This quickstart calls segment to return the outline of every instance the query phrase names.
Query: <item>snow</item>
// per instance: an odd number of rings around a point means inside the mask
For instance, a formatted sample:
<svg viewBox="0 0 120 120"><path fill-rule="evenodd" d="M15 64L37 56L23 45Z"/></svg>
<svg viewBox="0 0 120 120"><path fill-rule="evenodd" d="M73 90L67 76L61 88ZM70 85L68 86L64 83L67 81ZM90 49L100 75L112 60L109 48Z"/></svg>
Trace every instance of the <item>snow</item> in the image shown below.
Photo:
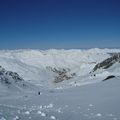
<svg viewBox="0 0 120 120"><path fill-rule="evenodd" d="M6 120L3 116L0 120Z"/></svg>
<svg viewBox="0 0 120 120"><path fill-rule="evenodd" d="M49 117L53 120L57 119L54 117L56 116L54 116Z"/></svg>
<svg viewBox="0 0 120 120"><path fill-rule="evenodd" d="M93 107L94 105L93 104L89 104L89 107Z"/></svg>
<svg viewBox="0 0 120 120"><path fill-rule="evenodd" d="M47 115L45 113L41 113L41 116L45 117Z"/></svg>
<svg viewBox="0 0 120 120"><path fill-rule="evenodd" d="M68 50L57 50L53 49L49 50L4 50L0 51L0 65L8 71L16 72L23 78L25 83L28 85L29 89L20 88L20 91L17 90L17 86L20 87L14 83L11 87L4 84L4 85L0 83L0 120L30 120L28 119L35 120L80 120L78 119L85 120L120 120L120 106L119 108L120 101L120 97L119 93L120 89L120 63L116 63L107 69L100 69L93 73L91 72L96 64L102 61L111 56L110 53L116 53L120 52L120 49L102 49L94 48L96 49L80 50L73 50L75 49ZM59 83L55 83L53 82L58 73L51 71L55 68L58 71L62 71L64 68L67 72L66 75L70 76L71 74L76 73L76 75L67 80L65 80ZM104 82L101 81L110 75L115 75L116 77ZM38 96L38 92L43 93ZM47 69L51 67L53 69Z"/></svg>
<svg viewBox="0 0 120 120"><path fill-rule="evenodd" d="M103 114L99 113L95 116L101 117L102 115Z"/></svg>
<svg viewBox="0 0 120 120"><path fill-rule="evenodd" d="M46 69L46 67L51 66L49 67L56 68L68 68L70 69L70 73L69 71L68 74L72 73L76 73L78 77L79 76L83 76L89 73L97 62L99 62L111 55L108 55L105 49L104 52L100 52L102 51L104 51L99 49L83 50L56 50L53 49L44 51L38 50L14 50L0 51L0 63L4 69L16 72L22 77L26 80L30 80L33 83L40 85L46 84L50 86L48 87L54 87L53 85L49 85L52 83L50 82L54 80L55 73L52 72ZM46 81L43 80L46 79Z"/></svg>
<svg viewBox="0 0 120 120"><path fill-rule="evenodd" d="M80 117L83 120L104 120L102 119L108 120L112 120L115 118L119 120L120 116L119 112L120 110L119 103L120 105L120 96L118 91L120 90L120 83L119 79L114 79L109 81L82 86L68 89L58 90L53 90L56 92L52 93L51 93L47 90L43 90L43 95L41 96L37 95L33 93L25 93L28 94L28 98L27 103L24 97L21 96L23 93L18 94L22 97L19 97L16 95L17 96L13 98L12 99L10 95L9 98L0 99L0 109L1 115L0 113L0 118L5 117L3 118L11 120L17 116L23 120L28 120L31 116L31 119L37 120L45 118L46 120L53 119L55 118L51 117L53 118L50 117L53 116L58 120L65 120L67 119L72 120L74 119L79 120ZM45 106L50 106L49 105L54 107L47 107ZM57 97L59 99L54 99Z"/></svg>
<svg viewBox="0 0 120 120"><path fill-rule="evenodd" d="M25 114L28 115L31 113L28 111L26 111Z"/></svg>
<svg viewBox="0 0 120 120"><path fill-rule="evenodd" d="M50 103L47 107L46 105L46 108L52 108L53 106L52 102L51 105Z"/></svg>
<svg viewBox="0 0 120 120"><path fill-rule="evenodd" d="M13 117L13 120L19 120L19 117L17 115L14 119Z"/></svg>

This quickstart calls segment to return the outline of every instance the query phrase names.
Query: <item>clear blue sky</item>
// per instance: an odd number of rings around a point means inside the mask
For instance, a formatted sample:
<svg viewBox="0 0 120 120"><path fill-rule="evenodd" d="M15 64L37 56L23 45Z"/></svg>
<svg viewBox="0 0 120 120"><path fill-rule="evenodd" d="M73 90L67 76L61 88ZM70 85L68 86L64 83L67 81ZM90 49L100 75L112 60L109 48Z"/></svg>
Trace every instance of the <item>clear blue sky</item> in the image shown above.
<svg viewBox="0 0 120 120"><path fill-rule="evenodd" d="M73 48L85 48L98 47L102 48L106 47L111 48L120 47L120 0L0 0L0 49L9 49L32 48L40 49L59 48L66 48L64 49Z"/></svg>

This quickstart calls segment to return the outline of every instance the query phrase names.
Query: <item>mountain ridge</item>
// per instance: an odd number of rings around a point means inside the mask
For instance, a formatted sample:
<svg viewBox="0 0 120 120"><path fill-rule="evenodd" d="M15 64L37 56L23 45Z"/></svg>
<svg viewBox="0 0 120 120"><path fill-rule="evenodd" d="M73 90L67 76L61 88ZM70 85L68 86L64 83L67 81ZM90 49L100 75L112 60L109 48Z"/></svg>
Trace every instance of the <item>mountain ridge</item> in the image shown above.
<svg viewBox="0 0 120 120"><path fill-rule="evenodd" d="M115 54L119 52L120 52L120 49L102 49L94 48L96 49L80 50L81 49L75 50L74 49L68 50L58 50L54 49L46 50L31 50L33 49L25 50L8 50L0 51L0 63L6 70L16 72L26 81L36 85L52 87L56 88L62 86L64 87L73 85L73 86L85 84L89 83L93 83L104 79L110 75L114 75L118 74L117 77L119 74L119 67L117 66L113 66L112 70L106 69L105 71L104 69L96 71L93 73L89 74L94 68L96 65L107 59L111 57L111 54ZM46 68L48 67L52 68L50 69ZM96 76L93 75L95 74ZM55 84L58 83L60 84Z"/></svg>

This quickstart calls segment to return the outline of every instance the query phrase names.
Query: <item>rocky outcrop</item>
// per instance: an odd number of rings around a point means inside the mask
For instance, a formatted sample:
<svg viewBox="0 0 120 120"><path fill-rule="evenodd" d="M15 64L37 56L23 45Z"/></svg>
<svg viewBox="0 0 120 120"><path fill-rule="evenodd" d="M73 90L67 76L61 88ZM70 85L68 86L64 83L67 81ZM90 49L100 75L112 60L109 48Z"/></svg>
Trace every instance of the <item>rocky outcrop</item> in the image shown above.
<svg viewBox="0 0 120 120"><path fill-rule="evenodd" d="M22 81L23 81L25 80L21 77L20 77L18 73L10 71L5 70L1 65L0 68L0 82L6 84L10 84Z"/></svg>
<svg viewBox="0 0 120 120"><path fill-rule="evenodd" d="M104 81L111 79L116 77L113 75L109 75L111 76L107 76L103 81Z"/></svg>
<svg viewBox="0 0 120 120"><path fill-rule="evenodd" d="M47 69L55 73L56 73L55 80L54 78L54 83L58 83L64 81L64 80L68 80L74 77L75 75L76 77L76 73L71 73L71 70L68 68L64 69L66 68L53 68L49 66L45 68L47 68Z"/></svg>
<svg viewBox="0 0 120 120"><path fill-rule="evenodd" d="M106 69L112 66L114 63L119 62L120 62L120 53L117 53L115 54L111 57L99 63L93 68L93 72L101 68L104 69Z"/></svg>

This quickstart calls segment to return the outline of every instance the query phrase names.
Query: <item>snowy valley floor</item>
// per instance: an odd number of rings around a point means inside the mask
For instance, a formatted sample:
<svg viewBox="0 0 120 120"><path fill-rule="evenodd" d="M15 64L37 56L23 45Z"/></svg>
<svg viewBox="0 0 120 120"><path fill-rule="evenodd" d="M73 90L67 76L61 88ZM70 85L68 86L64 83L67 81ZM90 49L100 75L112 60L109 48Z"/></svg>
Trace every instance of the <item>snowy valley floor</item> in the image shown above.
<svg viewBox="0 0 120 120"><path fill-rule="evenodd" d="M11 95L7 95L7 98L5 95L1 95L0 98L0 120L120 120L120 92L119 94L120 88L120 80L118 79L113 79L103 82L97 83L66 89L56 90L58 89L44 90L40 90L42 95L38 95L38 91L29 93L23 93L23 92L16 94Z"/></svg>

